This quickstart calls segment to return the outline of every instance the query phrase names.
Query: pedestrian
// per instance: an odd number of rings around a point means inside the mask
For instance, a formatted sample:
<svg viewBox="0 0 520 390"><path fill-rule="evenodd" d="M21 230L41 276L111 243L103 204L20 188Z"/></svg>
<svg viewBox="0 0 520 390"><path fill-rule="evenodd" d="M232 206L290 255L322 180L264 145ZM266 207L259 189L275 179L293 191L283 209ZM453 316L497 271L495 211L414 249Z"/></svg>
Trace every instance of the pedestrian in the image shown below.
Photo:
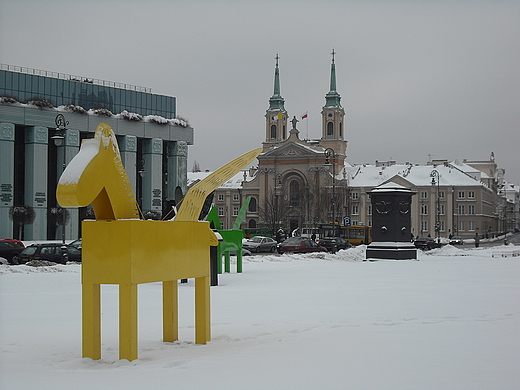
<svg viewBox="0 0 520 390"><path fill-rule="evenodd" d="M478 233L476 233L475 236L475 247L477 248L479 247L479 243L480 239Z"/></svg>
<svg viewBox="0 0 520 390"><path fill-rule="evenodd" d="M316 241L316 234L313 232L311 236L312 241Z"/></svg>

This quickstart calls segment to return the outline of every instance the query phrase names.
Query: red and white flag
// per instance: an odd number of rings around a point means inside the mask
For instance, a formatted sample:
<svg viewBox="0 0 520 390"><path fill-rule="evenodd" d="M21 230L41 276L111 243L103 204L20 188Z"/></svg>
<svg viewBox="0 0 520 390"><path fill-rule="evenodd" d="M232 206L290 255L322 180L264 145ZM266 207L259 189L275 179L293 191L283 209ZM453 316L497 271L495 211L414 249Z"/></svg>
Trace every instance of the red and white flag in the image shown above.
<svg viewBox="0 0 520 390"><path fill-rule="evenodd" d="M306 111L301 117L302 119L306 119L308 116L308 111Z"/></svg>

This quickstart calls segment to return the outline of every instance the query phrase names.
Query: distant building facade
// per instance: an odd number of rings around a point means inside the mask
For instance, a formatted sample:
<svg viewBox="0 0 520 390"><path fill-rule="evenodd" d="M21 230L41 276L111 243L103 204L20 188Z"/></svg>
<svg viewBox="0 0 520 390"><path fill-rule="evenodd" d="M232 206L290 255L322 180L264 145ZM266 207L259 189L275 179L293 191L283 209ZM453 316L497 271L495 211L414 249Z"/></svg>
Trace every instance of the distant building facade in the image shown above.
<svg viewBox="0 0 520 390"><path fill-rule="evenodd" d="M82 140L92 137L98 124L102 122L108 123L117 135L122 159L143 214L150 218L159 217L173 204L179 201L186 192L187 180L187 146L193 144L193 130L185 121L176 119L176 98L154 94L148 89L109 82L3 65L0 70L0 238L17 238L27 240L41 240L61 238L63 234L63 227L56 211L60 209L56 202L55 191L57 181L64 167L78 152ZM80 237L81 231L80 221L89 215L89 209L69 209L69 220L65 227L65 239L72 240ZM25 205L34 210L34 222L21 225L11 218L14 209ZM62 114L64 118L63 146L55 146L52 138L56 133L57 119Z"/></svg>
<svg viewBox="0 0 520 390"><path fill-rule="evenodd" d="M503 179L503 170L499 169L492 154L489 160L453 162L445 160L430 161L427 165L398 164L394 161L377 162L373 165L351 165L345 162L347 145L345 138L345 111L340 102L341 97L336 90L336 73L333 53L329 91L325 97L326 102L322 109L322 121L321 138L316 140L302 140L298 128L298 120L293 116L292 121L285 108L285 102L280 92L280 77L277 57L274 80L274 92L265 115L265 140L263 144L263 152L258 158L258 165L237 175L216 191L214 201L224 228L231 228L242 203L248 195L253 198L241 228L264 228L270 235L280 227L290 232L297 228L302 232L318 227L322 223L336 222L343 223L343 217L349 217L352 225L372 226L372 208L368 193L377 186L391 182L409 188L416 193L412 203L412 235L417 236L448 237L452 235L490 237L518 227L519 217L518 188L506 184ZM206 176L210 172L188 173L189 186Z"/></svg>

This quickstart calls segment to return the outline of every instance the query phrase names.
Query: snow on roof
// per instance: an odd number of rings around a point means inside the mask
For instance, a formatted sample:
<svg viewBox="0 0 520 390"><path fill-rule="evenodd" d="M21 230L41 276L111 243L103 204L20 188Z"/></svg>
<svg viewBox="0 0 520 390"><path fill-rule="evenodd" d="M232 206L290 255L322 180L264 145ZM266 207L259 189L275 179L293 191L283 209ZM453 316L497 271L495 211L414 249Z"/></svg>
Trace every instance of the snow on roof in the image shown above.
<svg viewBox="0 0 520 390"><path fill-rule="evenodd" d="M431 185L432 181L431 173L435 170L439 173L440 179L439 186L468 186L483 185L482 183L464 172L456 168L449 165L440 165L436 166L428 165L423 166L407 164L396 164L394 165L377 167L373 165L362 165L355 167L356 171L352 173L352 178L349 184L354 187L376 187L387 181L395 176L399 176L408 181L413 185L418 187Z"/></svg>

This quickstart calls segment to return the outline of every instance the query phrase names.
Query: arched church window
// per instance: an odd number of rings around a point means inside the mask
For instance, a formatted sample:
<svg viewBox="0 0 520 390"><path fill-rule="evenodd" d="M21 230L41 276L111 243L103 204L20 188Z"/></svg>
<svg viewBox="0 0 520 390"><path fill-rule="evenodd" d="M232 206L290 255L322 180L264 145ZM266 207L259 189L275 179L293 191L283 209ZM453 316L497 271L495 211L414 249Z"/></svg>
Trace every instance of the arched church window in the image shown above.
<svg viewBox="0 0 520 390"><path fill-rule="evenodd" d="M286 135L286 127L287 126L283 125L283 139L285 140L287 138Z"/></svg>
<svg viewBox="0 0 520 390"><path fill-rule="evenodd" d="M341 123L340 121L339 128L339 134L341 138L343 135L342 121Z"/></svg>
<svg viewBox="0 0 520 390"><path fill-rule="evenodd" d="M333 136L333 132L334 128L333 122L328 122L327 125L327 135L328 137L332 137Z"/></svg>
<svg viewBox="0 0 520 390"><path fill-rule="evenodd" d="M248 226L250 228L256 228L257 226L256 220L252 219L250 221L249 219Z"/></svg>
<svg viewBox="0 0 520 390"><path fill-rule="evenodd" d="M251 212L256 212L257 210L257 201L255 197L252 197L249 204L248 211Z"/></svg>
<svg viewBox="0 0 520 390"><path fill-rule="evenodd" d="M271 139L276 139L276 125L272 124L274 125L271 125Z"/></svg>
<svg viewBox="0 0 520 390"><path fill-rule="evenodd" d="M292 180L290 183L290 205L293 206L297 206L299 205L300 197L300 184L298 180Z"/></svg>

